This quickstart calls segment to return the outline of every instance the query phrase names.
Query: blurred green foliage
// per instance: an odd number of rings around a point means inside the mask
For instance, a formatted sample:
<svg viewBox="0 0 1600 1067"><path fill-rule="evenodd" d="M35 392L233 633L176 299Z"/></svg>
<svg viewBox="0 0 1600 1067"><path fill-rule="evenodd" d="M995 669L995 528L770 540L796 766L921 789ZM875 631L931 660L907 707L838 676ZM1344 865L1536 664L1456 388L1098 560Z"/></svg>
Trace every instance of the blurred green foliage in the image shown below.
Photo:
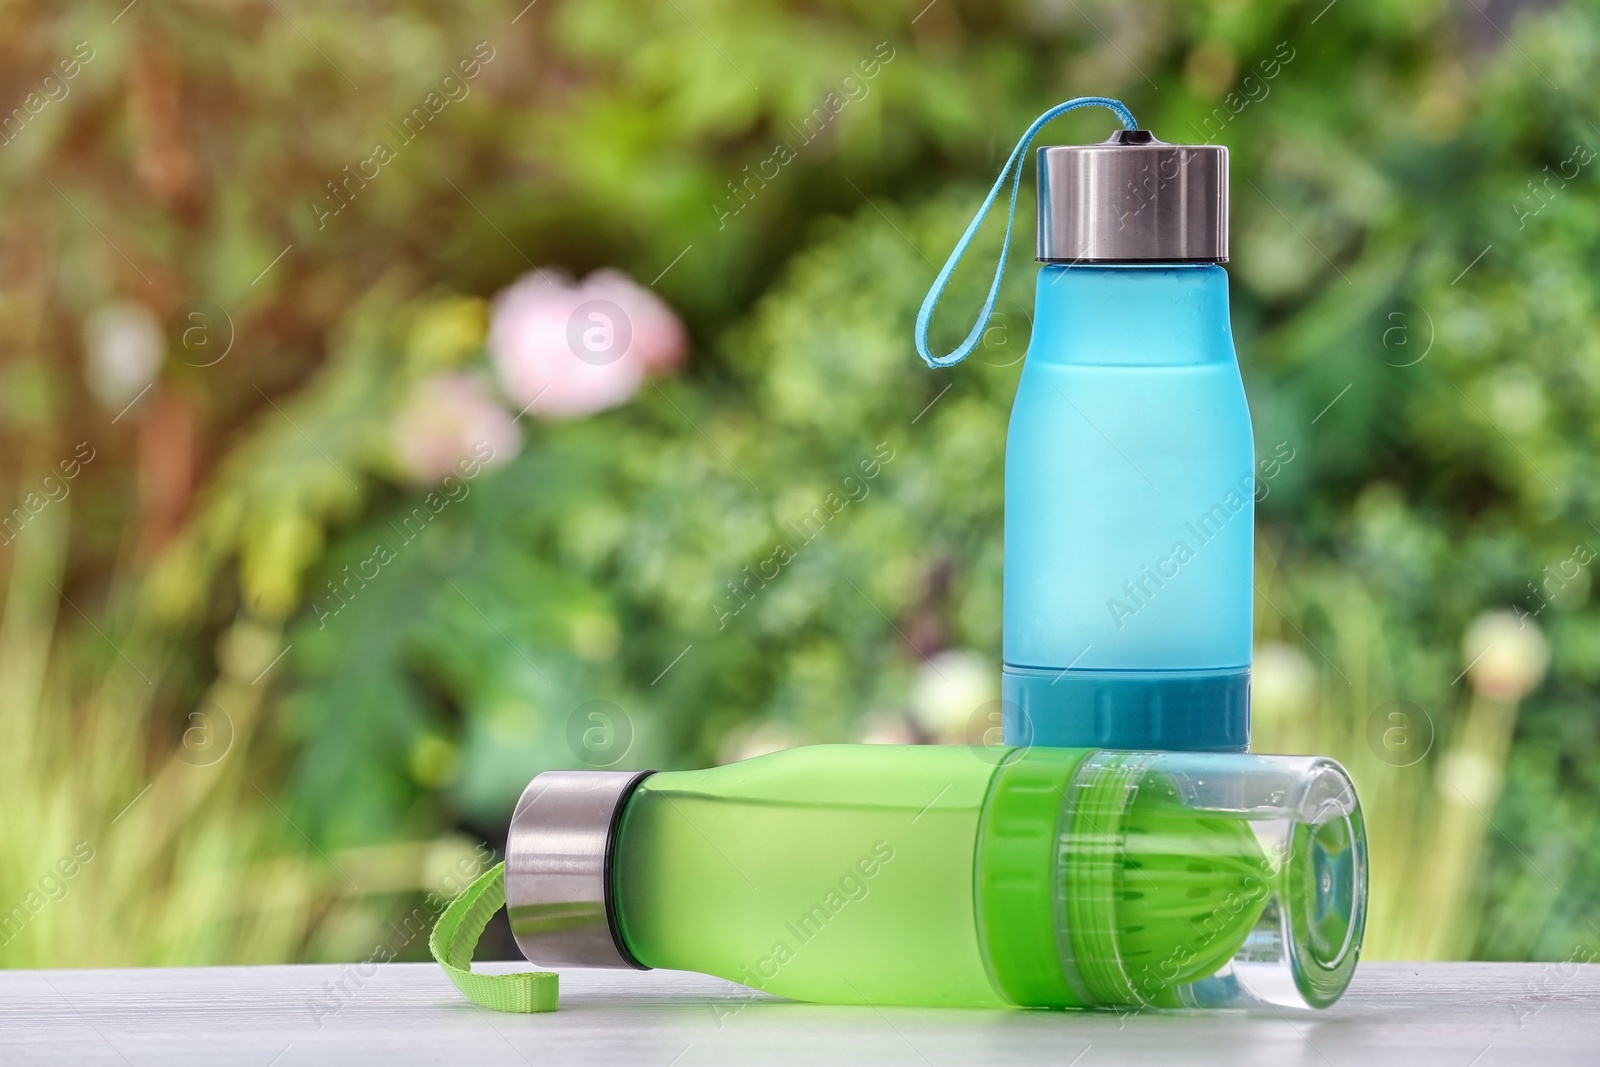
<svg viewBox="0 0 1600 1067"><path fill-rule="evenodd" d="M84 612L5 620L63 636L57 699L12 707L20 723L81 714L118 655L103 628L160 678L144 722L151 752L116 750L133 785L200 706L233 709L252 761L213 818L283 818L282 835L253 834L261 858L311 842L335 854L467 830L493 840L526 778L548 766L578 766L594 709L633 729L626 765L695 765L768 743L854 739L916 711L920 664L947 649L998 655L1002 445L1032 300L1025 239L982 353L954 372L926 372L908 343L916 305L1017 135L1049 103L1087 92L1119 96L1164 140L1218 140L1232 151L1234 321L1261 452L1288 441L1296 454L1259 508L1259 637L1312 675L1261 706L1256 747L1323 750L1350 763L1397 858L1417 853L1428 877L1377 867L1374 946L1381 954L1564 958L1594 938L1600 865L1600 623L1586 567L1556 588L1530 589L1583 545L1600 546L1594 469L1600 410L1600 187L1574 151L1600 149L1600 111L1582 90L1600 52L1600 7L1400 3L958 2L902 9L858 2L548 0L530 7L429 1L369 9L259 3L8 8L0 100L23 100L83 40L94 57L0 147L9 221L0 252L4 482L13 497L85 438L104 455L74 488L60 591ZM431 373L483 366L481 302L534 266L619 267L672 303L694 338L687 372L645 385L630 406L570 423L523 418L521 454L478 478L332 619L313 606L420 504L391 454L394 413ZM154 389L119 414L79 369L84 322L112 300L136 300L166 324L166 358ZM1550 679L1518 706L1471 697L1463 635L1482 611L1519 608L1550 642ZM359 920L304 903L330 891L308 874L284 933L195 946L193 959L359 953ZM876 455L880 473L735 616L727 585L770 557L789 527ZM1391 700L1413 701L1435 724L1438 751L1398 768L1369 749L1369 722ZM472 56L480 70L411 140L394 129ZM957 336L986 282L981 263L959 271L939 329ZM1488 766L1488 811L1462 810L1450 793L1462 752ZM1099 140L1105 117L1077 112L1047 130L1044 141ZM348 180L380 139L401 145L374 178ZM1407 907L1439 912L1443 927L1411 936ZM828 123L805 125L832 92L849 100ZM778 150L793 150L774 179L748 180ZM1430 839L1471 840L1431 867ZM104 798L81 803L76 821L104 825ZM250 848L210 877L243 879ZM1494 738L1515 716L1509 758Z"/></svg>

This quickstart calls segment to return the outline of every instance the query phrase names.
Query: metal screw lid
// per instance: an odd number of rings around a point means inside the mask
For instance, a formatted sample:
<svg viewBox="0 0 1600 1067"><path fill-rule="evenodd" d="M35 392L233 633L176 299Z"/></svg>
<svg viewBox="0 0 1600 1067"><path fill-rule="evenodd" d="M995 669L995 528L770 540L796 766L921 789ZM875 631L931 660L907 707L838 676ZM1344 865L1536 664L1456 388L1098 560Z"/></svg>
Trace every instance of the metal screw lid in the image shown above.
<svg viewBox="0 0 1600 1067"><path fill-rule="evenodd" d="M509 828L504 880L507 912L518 947L528 960L537 964L646 969L628 951L618 931L610 875L615 829L628 796L651 771L546 771L533 778L520 797Z"/></svg>
<svg viewBox="0 0 1600 1067"><path fill-rule="evenodd" d="M1144 130L1120 130L1105 142L1083 146L1051 146L1038 149L1038 261L1055 263L1224 262L1228 259L1227 149L1218 145L1168 145Z"/></svg>

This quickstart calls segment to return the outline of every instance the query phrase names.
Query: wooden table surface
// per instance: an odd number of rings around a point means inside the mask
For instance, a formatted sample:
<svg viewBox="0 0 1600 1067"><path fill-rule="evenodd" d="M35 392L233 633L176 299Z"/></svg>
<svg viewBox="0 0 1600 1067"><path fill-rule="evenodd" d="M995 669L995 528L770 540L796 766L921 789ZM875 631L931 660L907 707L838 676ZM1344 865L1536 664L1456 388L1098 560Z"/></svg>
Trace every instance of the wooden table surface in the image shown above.
<svg viewBox="0 0 1600 1067"><path fill-rule="evenodd" d="M1364 964L1344 1000L1327 1012L1219 1012L1143 1015L816 1007L769 999L720 980L673 972L564 971L560 1012L515 1016L487 1012L466 1003L431 963L386 965L0 972L0 1064L234 1064L264 1067L346 1063L485 1065L618 1064L669 1067L721 1064L835 1063L856 1065L1043 1064L1083 1067L1116 1063L1322 1065L1491 1066L1505 1064L1600 1066L1600 964Z"/></svg>

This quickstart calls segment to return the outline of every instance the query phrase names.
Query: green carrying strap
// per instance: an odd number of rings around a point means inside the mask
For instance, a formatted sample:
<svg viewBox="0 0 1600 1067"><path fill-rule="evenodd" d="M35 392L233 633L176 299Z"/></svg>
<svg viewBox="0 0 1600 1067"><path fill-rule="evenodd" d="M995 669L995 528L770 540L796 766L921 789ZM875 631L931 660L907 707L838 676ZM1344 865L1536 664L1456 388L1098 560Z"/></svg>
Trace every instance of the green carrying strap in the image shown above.
<svg viewBox="0 0 1600 1067"><path fill-rule="evenodd" d="M447 906L435 925L429 940L431 953L454 985L473 1003L496 1011L526 1013L556 1011L558 1004L558 975L553 972L523 972L501 975L490 975L471 971L473 953L488 922L505 903L504 862L482 874Z"/></svg>

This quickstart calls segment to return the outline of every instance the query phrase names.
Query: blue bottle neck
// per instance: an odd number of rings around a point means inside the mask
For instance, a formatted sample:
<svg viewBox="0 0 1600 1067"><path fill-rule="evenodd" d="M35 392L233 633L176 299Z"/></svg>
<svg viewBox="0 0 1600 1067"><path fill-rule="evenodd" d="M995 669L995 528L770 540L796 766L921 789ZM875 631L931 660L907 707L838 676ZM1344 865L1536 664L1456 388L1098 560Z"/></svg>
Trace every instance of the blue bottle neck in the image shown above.
<svg viewBox="0 0 1600 1067"><path fill-rule="evenodd" d="M1032 362L1135 366L1181 366L1234 361L1226 271L1213 264L1188 265L1088 266L1049 265L1040 268L1037 285L1035 321L1028 359Z"/></svg>

